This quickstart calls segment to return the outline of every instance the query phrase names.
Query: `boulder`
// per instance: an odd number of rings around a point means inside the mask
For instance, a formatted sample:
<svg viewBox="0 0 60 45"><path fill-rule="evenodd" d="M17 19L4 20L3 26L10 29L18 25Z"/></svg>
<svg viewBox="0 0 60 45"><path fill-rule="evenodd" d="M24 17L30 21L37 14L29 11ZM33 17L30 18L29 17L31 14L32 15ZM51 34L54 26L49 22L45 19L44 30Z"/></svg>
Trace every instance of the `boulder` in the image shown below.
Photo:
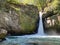
<svg viewBox="0 0 60 45"><path fill-rule="evenodd" d="M8 32L4 29L0 29L0 41L6 37L7 33Z"/></svg>
<svg viewBox="0 0 60 45"><path fill-rule="evenodd" d="M12 35L20 35L29 34L36 33L38 28L38 24L39 18L38 8L36 6L32 5L20 5L22 4L18 5L14 4L9 4L8 8L6 5L6 9L1 12L0 13L0 24L1 26L0 27L2 27L7 30L8 33Z"/></svg>

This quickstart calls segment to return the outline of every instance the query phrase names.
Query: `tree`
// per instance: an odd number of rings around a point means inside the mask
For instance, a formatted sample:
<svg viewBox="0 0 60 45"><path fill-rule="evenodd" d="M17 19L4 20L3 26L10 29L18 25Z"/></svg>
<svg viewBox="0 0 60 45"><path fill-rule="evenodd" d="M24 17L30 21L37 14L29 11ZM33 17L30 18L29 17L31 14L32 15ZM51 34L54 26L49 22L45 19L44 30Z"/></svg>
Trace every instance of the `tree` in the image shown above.
<svg viewBox="0 0 60 45"><path fill-rule="evenodd" d="M58 0L54 0L47 5L49 6L45 8L46 13L48 11L54 11L54 13L60 13L60 1Z"/></svg>

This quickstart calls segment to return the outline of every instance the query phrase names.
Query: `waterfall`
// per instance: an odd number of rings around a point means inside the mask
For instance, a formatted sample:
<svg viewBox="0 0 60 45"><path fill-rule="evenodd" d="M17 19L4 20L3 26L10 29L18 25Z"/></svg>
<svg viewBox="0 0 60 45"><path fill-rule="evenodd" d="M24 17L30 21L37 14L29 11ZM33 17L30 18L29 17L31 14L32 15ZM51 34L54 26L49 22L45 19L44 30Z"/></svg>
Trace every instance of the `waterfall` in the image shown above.
<svg viewBox="0 0 60 45"><path fill-rule="evenodd" d="M39 23L38 32L36 34L28 35L23 36L26 37L30 37L28 38L34 37L45 36L46 36L44 32L42 19L43 12L39 12Z"/></svg>
<svg viewBox="0 0 60 45"><path fill-rule="evenodd" d="M39 19L40 17L39 22L38 33L36 34L41 35L45 35L44 32L43 25L42 18L43 12L40 11L39 14Z"/></svg>
<svg viewBox="0 0 60 45"><path fill-rule="evenodd" d="M26 35L22 36L16 36L18 37L22 38L21 37L31 38L32 36L32 38L35 37L43 36L47 36L44 34L43 24L42 19L43 12L39 12L39 23L38 32L36 34ZM13 36L11 37L17 37L15 36Z"/></svg>
<svg viewBox="0 0 60 45"><path fill-rule="evenodd" d="M38 32L35 34L30 35L18 36L12 36L8 37L10 36L6 37L6 42L11 42L16 43L18 42L14 40L18 40L19 44L21 39L23 42L22 37L25 41L26 38L37 38L42 36L46 36L44 33L43 25L42 18L43 12L39 12L39 23Z"/></svg>
<svg viewBox="0 0 60 45"><path fill-rule="evenodd" d="M27 37L25 38L32 38L30 37L34 38L33 37L45 36L46 36L44 33L43 25L42 18L43 12L39 12L39 23L38 32L35 34L27 35L21 36L17 36L18 38L25 37L23 38ZM12 36L12 37L16 37L16 36Z"/></svg>

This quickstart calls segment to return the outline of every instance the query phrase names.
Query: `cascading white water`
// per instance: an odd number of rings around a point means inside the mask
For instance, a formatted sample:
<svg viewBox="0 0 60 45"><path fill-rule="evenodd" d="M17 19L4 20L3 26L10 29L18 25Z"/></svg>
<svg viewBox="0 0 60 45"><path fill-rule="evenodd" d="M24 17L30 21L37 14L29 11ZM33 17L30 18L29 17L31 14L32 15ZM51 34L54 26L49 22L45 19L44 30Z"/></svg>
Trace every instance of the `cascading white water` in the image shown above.
<svg viewBox="0 0 60 45"><path fill-rule="evenodd" d="M42 18L43 12L40 11L39 14L39 19L40 17L39 22L38 33L36 34L41 35L45 35L44 32L43 25Z"/></svg>

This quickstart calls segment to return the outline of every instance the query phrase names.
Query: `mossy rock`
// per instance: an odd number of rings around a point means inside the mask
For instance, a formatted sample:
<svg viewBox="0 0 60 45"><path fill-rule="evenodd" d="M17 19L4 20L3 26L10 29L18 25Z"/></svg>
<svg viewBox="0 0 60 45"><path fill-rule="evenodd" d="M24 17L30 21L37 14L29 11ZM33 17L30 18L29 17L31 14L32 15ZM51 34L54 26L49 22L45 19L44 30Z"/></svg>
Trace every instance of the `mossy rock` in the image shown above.
<svg viewBox="0 0 60 45"><path fill-rule="evenodd" d="M37 30L36 27L37 29L38 19L39 21L38 11L37 7L32 5L27 5L23 7L21 7L20 13L21 11L20 15L21 13L20 17L20 21L21 19L20 24L21 25L23 32L24 30L27 31L28 33L33 32L35 31L33 30Z"/></svg>
<svg viewBox="0 0 60 45"><path fill-rule="evenodd" d="M0 29L0 39L4 39L6 37L7 33L7 31L3 29Z"/></svg>
<svg viewBox="0 0 60 45"><path fill-rule="evenodd" d="M11 4L7 7L5 8L7 9L2 11L4 12L0 12L0 16L1 18L0 19L1 19L3 20L0 20L0 23L1 26L0 27L2 27L7 30L9 34L14 35L28 34L36 33L37 29L38 29L38 25L39 17L38 8L36 6L32 5L24 5L20 4L20 5L15 4ZM19 10L16 10L17 9Z"/></svg>

